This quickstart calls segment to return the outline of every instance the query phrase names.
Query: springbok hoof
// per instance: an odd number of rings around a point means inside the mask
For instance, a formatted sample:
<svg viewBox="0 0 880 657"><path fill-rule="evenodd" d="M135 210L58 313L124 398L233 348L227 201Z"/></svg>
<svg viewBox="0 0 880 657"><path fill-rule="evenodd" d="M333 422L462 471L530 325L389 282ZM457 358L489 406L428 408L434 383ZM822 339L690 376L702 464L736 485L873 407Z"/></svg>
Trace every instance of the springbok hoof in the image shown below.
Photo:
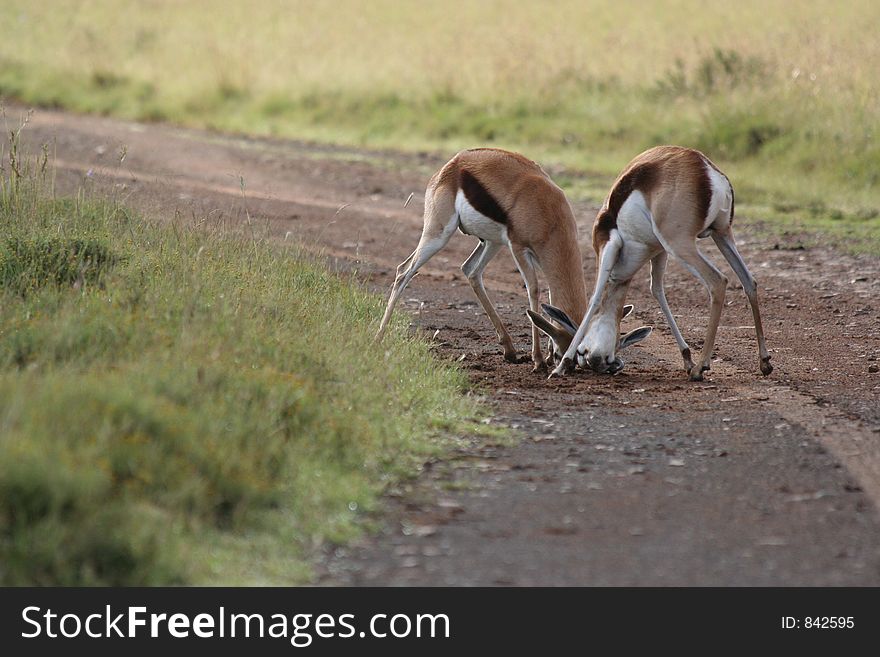
<svg viewBox="0 0 880 657"><path fill-rule="evenodd" d="M762 360L760 365L760 369L763 375L766 376L773 372L773 367L770 363L770 356Z"/></svg>
<svg viewBox="0 0 880 657"><path fill-rule="evenodd" d="M510 363L517 364L523 362L523 359L515 352L504 352L504 360Z"/></svg>
<svg viewBox="0 0 880 657"><path fill-rule="evenodd" d="M555 376L563 376L573 371L574 369L574 364L572 360L567 358L563 358L559 364L551 373L548 378L549 379Z"/></svg>
<svg viewBox="0 0 880 657"><path fill-rule="evenodd" d="M692 381L704 381L703 372L709 368L704 368L699 365L695 365L689 372L689 379Z"/></svg>
<svg viewBox="0 0 880 657"><path fill-rule="evenodd" d="M542 373L547 371L548 367L547 363L543 360L534 361L532 372L535 373Z"/></svg>
<svg viewBox="0 0 880 657"><path fill-rule="evenodd" d="M686 372L690 372L694 368L694 364L692 360L691 352L689 348L684 348L681 352L684 364L684 368Z"/></svg>

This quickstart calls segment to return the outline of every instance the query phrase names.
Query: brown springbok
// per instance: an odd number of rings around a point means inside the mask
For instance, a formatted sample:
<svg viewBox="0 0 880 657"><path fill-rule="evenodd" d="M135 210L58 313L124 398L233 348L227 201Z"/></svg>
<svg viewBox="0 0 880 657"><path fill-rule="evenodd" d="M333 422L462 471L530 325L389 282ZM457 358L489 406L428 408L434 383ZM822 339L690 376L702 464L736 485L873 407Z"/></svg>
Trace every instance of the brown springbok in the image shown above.
<svg viewBox="0 0 880 657"><path fill-rule="evenodd" d="M647 261L651 260L651 288L678 345L691 380L701 380L710 363L725 296L727 278L701 254L696 244L696 238L711 237L741 282L752 308L759 353L759 367L764 376L771 373L770 357L765 344L757 297L757 285L737 250L731 228L734 212L734 193L728 178L703 154L696 150L674 146L659 146L646 151L631 161L613 185L593 224L593 246L598 258L596 285L588 307L564 355L550 376L562 374L573 368L575 361L598 372L616 373L624 366L616 352L620 349L619 326L626 295L631 279ZM710 310L706 334L699 362L694 365L689 347L679 331L665 297L663 281L668 255L672 255L706 286L709 292Z"/></svg>
<svg viewBox="0 0 880 657"><path fill-rule="evenodd" d="M516 153L493 148L480 148L459 152L429 180L425 197L424 222L421 238L414 252L398 266L386 309L376 336L377 341L381 339L402 291L422 266L448 243L456 229L481 241L461 267L495 329L506 360L517 362L516 351L512 340L486 293L482 277L483 270L503 246L508 247L525 283L531 312L539 313L538 267L542 270L548 283L550 299L570 325L561 328L544 320L544 330L550 335L552 344L548 360L568 349L571 338L586 309L587 294L573 213L564 193L536 163ZM545 367L538 329L533 325L531 358L536 371Z"/></svg>

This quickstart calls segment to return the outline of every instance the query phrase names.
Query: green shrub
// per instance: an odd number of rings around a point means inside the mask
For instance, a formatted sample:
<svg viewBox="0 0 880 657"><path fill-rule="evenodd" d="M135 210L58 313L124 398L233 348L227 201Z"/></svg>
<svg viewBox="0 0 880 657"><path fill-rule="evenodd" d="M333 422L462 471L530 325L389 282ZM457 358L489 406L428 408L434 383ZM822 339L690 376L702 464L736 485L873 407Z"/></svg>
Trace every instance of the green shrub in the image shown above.
<svg viewBox="0 0 880 657"><path fill-rule="evenodd" d="M776 140L786 138L785 129L757 112L732 112L725 110L709 112L697 135L696 147L718 159L733 160L755 157Z"/></svg>

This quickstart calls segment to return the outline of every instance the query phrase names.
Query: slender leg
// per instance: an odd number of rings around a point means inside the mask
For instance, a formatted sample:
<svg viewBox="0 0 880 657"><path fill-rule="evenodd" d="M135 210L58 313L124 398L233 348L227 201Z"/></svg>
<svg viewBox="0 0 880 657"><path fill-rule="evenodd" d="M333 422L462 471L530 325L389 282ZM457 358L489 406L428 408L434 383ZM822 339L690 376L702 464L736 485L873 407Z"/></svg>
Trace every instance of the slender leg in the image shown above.
<svg viewBox="0 0 880 657"><path fill-rule="evenodd" d="M663 281L667 263L668 257L665 251L654 257L651 261L651 290L661 309L682 354L685 370L690 372L694 367L689 346L683 337L676 323L666 298Z"/></svg>
<svg viewBox="0 0 880 657"><path fill-rule="evenodd" d="M553 367L555 363L555 347L553 339L548 337L547 340L547 355L545 359L545 365L548 367Z"/></svg>
<svg viewBox="0 0 880 657"><path fill-rule="evenodd" d="M723 306L726 290L727 278L701 254L691 237L684 241L670 244L666 239L664 246L668 245L667 249L693 274L702 281L709 291L710 303L710 315L703 347L698 363L690 369L690 379L695 381L703 379L702 372L709 369L717 331Z"/></svg>
<svg viewBox="0 0 880 657"><path fill-rule="evenodd" d="M517 362L516 350L509 334L485 290L482 277L483 270L499 251L502 245L501 243L481 241L473 252L462 265L461 267L481 305L495 328L498 339L504 351L504 358L510 362Z"/></svg>
<svg viewBox="0 0 880 657"><path fill-rule="evenodd" d="M433 220L434 214L426 214L426 220L420 240L418 245L412 254L398 266L396 277L391 289L389 300L378 330L374 339L377 342L381 340L389 322L394 308L399 299L400 295L421 267L446 245L453 234L458 224L458 214L451 214L451 219L447 219L445 224L439 224Z"/></svg>
<svg viewBox="0 0 880 657"><path fill-rule="evenodd" d="M511 244L510 249L514 260L522 276L525 283L529 300L529 308L534 312L540 314L540 290L536 271L526 254L525 250L521 247ZM533 372L543 371L546 367L540 344L541 334L538 328L532 322L532 352Z"/></svg>
<svg viewBox="0 0 880 657"><path fill-rule="evenodd" d="M711 235L715 243L740 280L750 303L753 315L759 351L759 364L762 374L768 375L772 372L773 368L769 361L771 357L768 352L766 347L758 303L757 284L745 264L737 249L733 236L730 231L720 232L713 231Z"/></svg>

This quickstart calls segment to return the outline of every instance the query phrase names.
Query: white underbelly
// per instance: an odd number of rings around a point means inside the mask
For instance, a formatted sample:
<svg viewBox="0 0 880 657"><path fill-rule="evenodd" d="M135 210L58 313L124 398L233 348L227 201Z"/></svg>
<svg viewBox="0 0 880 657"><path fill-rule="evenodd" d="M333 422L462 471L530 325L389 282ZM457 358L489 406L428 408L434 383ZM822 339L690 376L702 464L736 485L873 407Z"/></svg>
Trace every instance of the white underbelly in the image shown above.
<svg viewBox="0 0 880 657"><path fill-rule="evenodd" d="M507 229L505 225L493 220L477 211L467 200L463 192L459 189L455 201L455 208L458 214L460 227L463 232L489 242L508 244Z"/></svg>
<svg viewBox="0 0 880 657"><path fill-rule="evenodd" d="M638 242L650 248L655 246L661 248L655 233L653 219L650 210L642 193L638 191L633 191L622 205L618 213L617 222L617 227L625 242Z"/></svg>
<svg viewBox="0 0 880 657"><path fill-rule="evenodd" d="M617 222L617 229L623 241L621 250L612 272L612 279L622 281L630 280L647 262L663 249L655 233L652 215L641 192L634 190L622 205L618 213Z"/></svg>

